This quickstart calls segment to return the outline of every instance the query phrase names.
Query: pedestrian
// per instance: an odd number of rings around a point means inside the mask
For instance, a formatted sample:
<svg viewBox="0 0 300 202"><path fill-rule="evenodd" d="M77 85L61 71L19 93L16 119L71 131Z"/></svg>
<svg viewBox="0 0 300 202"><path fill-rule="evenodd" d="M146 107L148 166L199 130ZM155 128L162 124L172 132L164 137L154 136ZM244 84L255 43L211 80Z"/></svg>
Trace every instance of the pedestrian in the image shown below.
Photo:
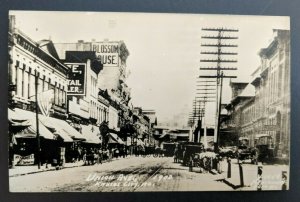
<svg viewBox="0 0 300 202"><path fill-rule="evenodd" d="M105 152L106 156L106 160L109 161L110 159L109 160L110 157L109 152L110 154L108 147Z"/></svg>
<svg viewBox="0 0 300 202"><path fill-rule="evenodd" d="M94 160L93 164L99 164L99 152L97 148L94 149L94 155L93 153Z"/></svg>
<svg viewBox="0 0 300 202"><path fill-rule="evenodd" d="M176 144L174 151L174 163L177 163L178 159L178 147Z"/></svg>
<svg viewBox="0 0 300 202"><path fill-rule="evenodd" d="M254 147L252 150L251 155L252 153L252 164L253 162L256 166L258 163L259 151L257 147Z"/></svg>
<svg viewBox="0 0 300 202"><path fill-rule="evenodd" d="M182 156L183 158L183 163L182 161L183 165L186 165L186 147L184 147Z"/></svg>
<svg viewBox="0 0 300 202"><path fill-rule="evenodd" d="M79 146L77 149L77 152L76 161L80 161L81 155L81 150Z"/></svg>
<svg viewBox="0 0 300 202"><path fill-rule="evenodd" d="M119 156L119 150L116 146L115 153L115 157L118 158Z"/></svg>
<svg viewBox="0 0 300 202"><path fill-rule="evenodd" d="M163 144L161 144L160 149L159 157L163 157L164 155L164 149Z"/></svg>
<svg viewBox="0 0 300 202"><path fill-rule="evenodd" d="M90 147L87 151L86 157L87 165L90 165L91 161L91 152L92 154L91 149Z"/></svg>
<svg viewBox="0 0 300 202"><path fill-rule="evenodd" d="M99 163L102 164L103 154L101 147L98 151L98 165Z"/></svg>
<svg viewBox="0 0 300 202"><path fill-rule="evenodd" d="M122 155L123 159L125 156L124 151L125 153L124 147L120 147L120 158Z"/></svg>
<svg viewBox="0 0 300 202"><path fill-rule="evenodd" d="M84 165L87 165L87 152L85 148L83 151L83 156L82 157Z"/></svg>
<svg viewBox="0 0 300 202"><path fill-rule="evenodd" d="M194 157L193 153L190 157L189 162L189 171L192 172L193 171L194 161Z"/></svg>
<svg viewBox="0 0 300 202"><path fill-rule="evenodd" d="M112 161L113 156L113 152L112 149L110 149L108 150L109 162Z"/></svg>
<svg viewBox="0 0 300 202"><path fill-rule="evenodd" d="M93 148L91 150L91 165L94 165L95 163L95 159L96 161L95 156L95 152Z"/></svg>

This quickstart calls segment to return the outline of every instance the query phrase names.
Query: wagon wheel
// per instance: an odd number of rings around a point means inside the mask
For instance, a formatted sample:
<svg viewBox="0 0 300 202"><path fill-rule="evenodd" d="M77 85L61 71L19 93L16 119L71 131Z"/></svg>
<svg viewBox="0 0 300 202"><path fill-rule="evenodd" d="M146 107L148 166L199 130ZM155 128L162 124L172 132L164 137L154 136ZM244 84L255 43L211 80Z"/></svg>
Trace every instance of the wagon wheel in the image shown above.
<svg viewBox="0 0 300 202"><path fill-rule="evenodd" d="M200 167L201 166L199 160L195 161L195 167Z"/></svg>
<svg viewBox="0 0 300 202"><path fill-rule="evenodd" d="M203 160L203 165L204 169L208 171L211 170L211 163L210 158L204 157Z"/></svg>

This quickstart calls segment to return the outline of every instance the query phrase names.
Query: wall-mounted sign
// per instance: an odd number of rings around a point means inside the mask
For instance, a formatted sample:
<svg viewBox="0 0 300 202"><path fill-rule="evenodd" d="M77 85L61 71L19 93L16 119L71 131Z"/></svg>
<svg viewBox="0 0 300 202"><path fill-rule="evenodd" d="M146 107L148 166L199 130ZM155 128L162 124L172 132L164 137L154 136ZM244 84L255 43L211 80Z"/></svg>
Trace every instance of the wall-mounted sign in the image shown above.
<svg viewBox="0 0 300 202"><path fill-rule="evenodd" d="M104 66L116 67L119 66L119 42L96 42L92 44L92 48L94 52L95 51L98 58L100 58L101 61Z"/></svg>
<svg viewBox="0 0 300 202"><path fill-rule="evenodd" d="M23 156L15 154L14 157L14 164L17 165L33 165L34 163L34 154L29 155L25 156Z"/></svg>
<svg viewBox="0 0 300 202"><path fill-rule="evenodd" d="M84 63L69 63L65 64L70 68L70 70L68 74L67 95L85 95L86 93L86 64Z"/></svg>

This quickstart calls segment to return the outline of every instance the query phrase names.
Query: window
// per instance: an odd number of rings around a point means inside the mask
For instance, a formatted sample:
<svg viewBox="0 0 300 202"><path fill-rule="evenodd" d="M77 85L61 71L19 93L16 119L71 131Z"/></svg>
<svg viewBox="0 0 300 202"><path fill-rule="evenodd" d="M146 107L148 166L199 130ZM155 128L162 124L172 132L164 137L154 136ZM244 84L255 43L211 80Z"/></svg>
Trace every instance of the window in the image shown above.
<svg viewBox="0 0 300 202"><path fill-rule="evenodd" d="M58 105L58 95L57 82L55 82L54 89L54 101L55 105Z"/></svg>
<svg viewBox="0 0 300 202"><path fill-rule="evenodd" d="M25 72L24 74L25 70L25 67L22 71L21 80L21 86L22 84L21 91L21 96L24 97L25 83L24 84L25 76ZM23 66L24 68L24 65Z"/></svg>
<svg viewBox="0 0 300 202"><path fill-rule="evenodd" d="M62 102L62 90L60 88L61 85L59 83L58 90L58 105L61 106Z"/></svg>
<svg viewBox="0 0 300 202"><path fill-rule="evenodd" d="M27 89L28 87L27 91L28 89L27 95L27 99L31 98L30 97L30 89L31 79L31 75L29 70L28 77L28 85Z"/></svg>
<svg viewBox="0 0 300 202"><path fill-rule="evenodd" d="M63 90L63 102L61 103L65 104L66 102L66 92L67 91Z"/></svg>
<svg viewBox="0 0 300 202"><path fill-rule="evenodd" d="M19 61L17 61L17 63L15 67L15 79L14 77L15 81L16 86L18 83L17 84L18 76L18 71ZM16 94L18 94L18 91L16 87Z"/></svg>

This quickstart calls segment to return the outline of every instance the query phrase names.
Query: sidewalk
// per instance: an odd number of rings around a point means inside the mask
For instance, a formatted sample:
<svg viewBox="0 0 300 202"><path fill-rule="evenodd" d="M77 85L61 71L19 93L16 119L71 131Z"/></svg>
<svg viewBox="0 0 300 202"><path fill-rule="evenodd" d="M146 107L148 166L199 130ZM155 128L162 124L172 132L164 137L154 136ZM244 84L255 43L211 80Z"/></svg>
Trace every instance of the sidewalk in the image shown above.
<svg viewBox="0 0 300 202"><path fill-rule="evenodd" d="M9 171L9 177L15 177L29 174L33 174L43 172L52 171L56 170L56 167L51 166L51 164L48 164L48 168L46 168L45 163L44 165L40 167L40 169L39 170L37 165L23 166L15 166L14 168L10 168ZM72 168L77 167L84 166L84 162L81 160L82 161L71 163L65 163L63 168L61 169ZM117 160L122 158L115 159L117 158L114 158L110 161L104 161L101 163L108 163ZM131 157L130 155L125 158L129 158Z"/></svg>
<svg viewBox="0 0 300 202"><path fill-rule="evenodd" d="M39 170L37 165L23 166L15 166L14 168L10 168L9 171L9 177L14 177L24 175L37 173L42 172L51 171L56 170L56 167L51 166L51 164L48 164L48 168L46 168L45 163L44 165L40 167L40 169ZM83 166L83 161L78 161L80 162L70 163L65 163L63 169L66 168L71 168L76 167Z"/></svg>
<svg viewBox="0 0 300 202"><path fill-rule="evenodd" d="M244 185L245 186L241 187L240 175L239 166L236 159L233 159L231 165L231 178L227 178L227 171L228 165L226 161L223 161L222 164L223 171L220 175L220 179L225 183L233 188L237 190L250 190L254 191L257 190L258 182L258 165L251 164L247 162L242 164ZM281 190L283 182L282 179L282 171L287 171L287 188L289 181L289 165L283 165L275 164L273 165L262 165L262 180L261 182L262 186L262 190Z"/></svg>

